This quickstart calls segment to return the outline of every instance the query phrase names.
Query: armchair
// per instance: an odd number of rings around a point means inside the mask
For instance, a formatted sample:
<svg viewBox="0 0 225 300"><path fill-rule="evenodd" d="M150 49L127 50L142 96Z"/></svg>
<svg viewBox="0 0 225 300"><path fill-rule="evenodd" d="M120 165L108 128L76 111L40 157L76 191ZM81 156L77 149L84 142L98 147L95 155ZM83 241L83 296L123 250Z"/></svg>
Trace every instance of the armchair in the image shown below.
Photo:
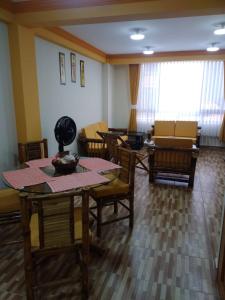
<svg viewBox="0 0 225 300"><path fill-rule="evenodd" d="M106 145L106 159L111 160L115 162L117 162L116 152L116 146L120 146L127 149L132 150L132 148L128 141L124 141L123 137L120 136L120 133L112 132L109 133L105 132L97 132L102 138L104 141ZM136 154L136 160L135 164L137 168L144 170L148 172L148 168L145 164L145 160L148 156L146 151L141 149L142 150L133 150Z"/></svg>
<svg viewBox="0 0 225 300"><path fill-rule="evenodd" d="M155 179L163 179L180 181L187 182L189 187L193 187L196 163L199 151L190 139L156 138L153 143L149 145L149 182L154 182Z"/></svg>
<svg viewBox="0 0 225 300"><path fill-rule="evenodd" d="M87 126L82 129L79 135L78 140L79 153L82 155L86 156L97 157L106 158L107 154L107 146L102 138L97 132L120 132L120 134L126 135L127 131L127 129L121 128L108 128L107 123L103 121L101 122L95 123ZM123 139L127 140L127 136Z"/></svg>

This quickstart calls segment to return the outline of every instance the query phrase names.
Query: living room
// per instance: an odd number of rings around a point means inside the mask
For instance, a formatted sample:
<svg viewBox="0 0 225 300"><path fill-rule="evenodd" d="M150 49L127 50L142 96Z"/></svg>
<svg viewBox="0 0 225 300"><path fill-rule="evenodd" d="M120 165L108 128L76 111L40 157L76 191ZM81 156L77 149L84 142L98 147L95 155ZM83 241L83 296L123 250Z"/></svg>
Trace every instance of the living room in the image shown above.
<svg viewBox="0 0 225 300"><path fill-rule="evenodd" d="M47 138L49 157L55 155L58 147L53 128L60 117L69 116L76 122L77 137L67 150L78 152L77 138L82 128L104 120L109 127L130 129L147 133L156 120L195 120L201 128L200 148L196 166L195 181L193 190L170 181L157 185L149 183L146 171L136 169L134 222L136 226L130 237L126 221L103 231L103 244L108 250L101 270L101 258L94 256L90 271L92 286L90 294L94 298L143 299L219 299L215 277L220 243L224 186L224 152L225 132L223 120L224 114L224 70L225 50L224 35L216 36L213 31L225 25L225 1L185 1L181 4L176 0L171 0L169 5L164 0L150 1L113 1L106 1L41 1L3 1L0 5L0 85L2 141L0 151L2 158L0 168L1 173L18 167L18 144ZM21 271L19 283L12 279L14 287L10 292L10 284L4 279L1 288L4 300L17 295L19 300L24 297L23 273ZM139 97L131 103L131 88L130 65L139 66ZM145 110L146 86L151 88L152 106ZM50 290L50 296L73 298L65 287L61 294ZM141 31L145 36L144 41L132 41L129 35ZM216 52L207 52L206 47L217 46L221 49ZM170 79L177 73L175 90ZM137 118L130 124L130 114L135 112ZM142 54L142 50L155 50L151 55ZM208 93L211 98L208 102L201 98ZM6 277L19 269L11 267ZM16 251L8 246L7 250L12 255ZM179 101L181 94L186 103ZM18 259L18 265L22 256L21 250ZM152 82L146 84L146 77ZM208 74L216 75L207 79ZM201 84L202 94L198 91ZM179 67L184 71L177 71Z"/></svg>

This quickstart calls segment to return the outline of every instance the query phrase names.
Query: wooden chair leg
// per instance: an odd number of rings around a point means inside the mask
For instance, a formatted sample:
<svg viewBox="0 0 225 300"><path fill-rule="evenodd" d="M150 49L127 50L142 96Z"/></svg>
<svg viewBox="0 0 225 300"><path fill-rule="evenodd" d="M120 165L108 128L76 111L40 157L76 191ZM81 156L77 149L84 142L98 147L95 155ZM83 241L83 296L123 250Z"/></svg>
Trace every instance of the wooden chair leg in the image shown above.
<svg viewBox="0 0 225 300"><path fill-rule="evenodd" d="M81 267L82 271L82 299L84 299L84 300L88 299L89 295L89 286L88 271L88 267L84 260L82 259Z"/></svg>
<svg viewBox="0 0 225 300"><path fill-rule="evenodd" d="M194 175L190 174L192 175L189 176L188 187L191 187L192 188L194 184Z"/></svg>
<svg viewBox="0 0 225 300"><path fill-rule="evenodd" d="M25 269L25 273L26 289L27 299L32 300L34 299L33 281L34 273L33 275L32 268L28 266L26 266Z"/></svg>
<svg viewBox="0 0 225 300"><path fill-rule="evenodd" d="M129 200L130 215L129 220L129 226L131 230L133 228L134 214L134 199L132 196Z"/></svg>
<svg viewBox="0 0 225 300"><path fill-rule="evenodd" d="M117 201L114 201L114 214L118 214L118 205Z"/></svg>
<svg viewBox="0 0 225 300"><path fill-rule="evenodd" d="M100 238L101 238L101 231L102 215L102 202L103 201L99 200L97 202L97 237Z"/></svg>
<svg viewBox="0 0 225 300"><path fill-rule="evenodd" d="M152 182L153 184L154 180L154 174L150 169L149 172L149 182Z"/></svg>

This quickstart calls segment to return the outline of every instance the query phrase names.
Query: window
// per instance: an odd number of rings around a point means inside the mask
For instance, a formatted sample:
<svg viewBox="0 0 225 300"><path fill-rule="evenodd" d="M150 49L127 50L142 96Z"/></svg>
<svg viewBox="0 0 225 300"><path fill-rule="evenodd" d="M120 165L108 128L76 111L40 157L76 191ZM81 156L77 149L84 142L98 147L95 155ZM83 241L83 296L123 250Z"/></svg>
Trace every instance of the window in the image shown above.
<svg viewBox="0 0 225 300"><path fill-rule="evenodd" d="M222 61L189 61L185 62L182 61L178 62L169 62L142 64L141 71L137 109L137 121L139 130L148 130L155 120L197 120L202 128L202 134L212 136L217 136L221 125L224 111L224 66Z"/></svg>

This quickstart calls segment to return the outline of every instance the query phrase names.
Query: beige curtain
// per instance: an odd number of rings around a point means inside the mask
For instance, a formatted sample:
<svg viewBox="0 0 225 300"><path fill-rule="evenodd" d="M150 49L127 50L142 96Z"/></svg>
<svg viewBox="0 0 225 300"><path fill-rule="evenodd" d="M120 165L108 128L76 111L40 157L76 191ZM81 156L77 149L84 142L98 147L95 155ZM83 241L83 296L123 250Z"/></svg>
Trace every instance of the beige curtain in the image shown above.
<svg viewBox="0 0 225 300"><path fill-rule="evenodd" d="M225 113L223 119L222 124L220 130L219 137L220 141L221 141L225 142ZM225 60L224 62L224 100L225 98Z"/></svg>
<svg viewBox="0 0 225 300"><path fill-rule="evenodd" d="M131 108L130 115L129 126L129 130L131 131L136 131L137 129L136 110L137 101L139 84L140 76L140 65L138 64L131 64L133 65L129 65L129 71L130 89Z"/></svg>

